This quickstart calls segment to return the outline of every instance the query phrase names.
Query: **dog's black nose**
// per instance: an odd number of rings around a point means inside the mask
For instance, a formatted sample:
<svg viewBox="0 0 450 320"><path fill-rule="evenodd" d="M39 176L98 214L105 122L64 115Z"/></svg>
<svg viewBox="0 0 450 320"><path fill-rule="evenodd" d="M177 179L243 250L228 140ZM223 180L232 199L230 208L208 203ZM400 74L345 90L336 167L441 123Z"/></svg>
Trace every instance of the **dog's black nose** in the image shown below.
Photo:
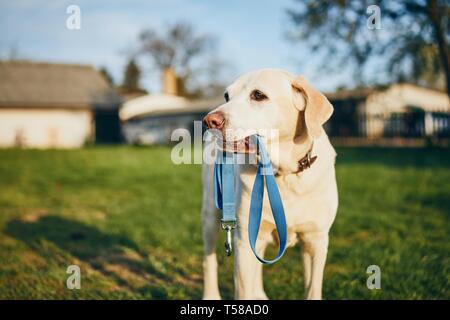
<svg viewBox="0 0 450 320"><path fill-rule="evenodd" d="M225 122L225 118L222 112L218 111L217 112L211 113L204 117L203 121L207 126L209 129L213 129L222 130L224 126Z"/></svg>

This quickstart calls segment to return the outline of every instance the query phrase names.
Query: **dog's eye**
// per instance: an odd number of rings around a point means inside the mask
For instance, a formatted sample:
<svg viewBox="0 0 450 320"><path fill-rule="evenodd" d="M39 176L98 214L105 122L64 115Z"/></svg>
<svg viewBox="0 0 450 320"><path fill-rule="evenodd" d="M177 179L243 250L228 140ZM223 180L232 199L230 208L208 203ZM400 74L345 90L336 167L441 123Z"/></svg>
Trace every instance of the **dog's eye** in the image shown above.
<svg viewBox="0 0 450 320"><path fill-rule="evenodd" d="M229 96L228 92L225 92L224 97L226 102L230 101L229 100Z"/></svg>
<svg viewBox="0 0 450 320"><path fill-rule="evenodd" d="M258 90L253 90L250 95L250 98L253 100L260 101L268 99L268 97L262 92Z"/></svg>

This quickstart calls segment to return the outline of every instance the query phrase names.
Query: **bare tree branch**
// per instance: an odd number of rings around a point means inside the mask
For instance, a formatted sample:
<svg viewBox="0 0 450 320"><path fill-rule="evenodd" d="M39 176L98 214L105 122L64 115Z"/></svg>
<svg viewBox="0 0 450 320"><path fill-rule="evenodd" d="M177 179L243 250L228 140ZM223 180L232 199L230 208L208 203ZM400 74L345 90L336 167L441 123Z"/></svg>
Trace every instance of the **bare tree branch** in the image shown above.
<svg viewBox="0 0 450 320"><path fill-rule="evenodd" d="M366 10L373 1L319 0L308 0L304 1L296 0L295 7L287 9L287 14L294 28L289 32L289 39L294 42L307 41L313 51L318 52L325 52L325 59L324 64L331 65L334 61L337 67L345 59L347 65L355 66L360 72L366 68L369 61L374 58L384 61L384 69L394 80L399 77L405 77L414 82L426 82L430 85L435 85L439 78L439 74L445 74L447 81L447 90L450 95L449 44L448 46L450 25L449 18L450 6L448 0L394 0L386 1L381 0L376 2L381 12L383 32L376 30L369 30L366 25L368 16ZM434 77L430 77L430 73L434 73Z"/></svg>

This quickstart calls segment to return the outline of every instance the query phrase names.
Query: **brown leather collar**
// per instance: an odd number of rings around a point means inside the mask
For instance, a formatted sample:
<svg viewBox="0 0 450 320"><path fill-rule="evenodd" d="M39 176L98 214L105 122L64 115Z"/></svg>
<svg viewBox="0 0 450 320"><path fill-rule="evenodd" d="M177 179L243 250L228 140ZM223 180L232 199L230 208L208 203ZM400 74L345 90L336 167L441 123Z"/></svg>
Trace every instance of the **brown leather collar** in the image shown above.
<svg viewBox="0 0 450 320"><path fill-rule="evenodd" d="M294 171L293 174L297 174L311 167L312 164L317 160L317 156L312 156L312 154L313 144L305 156L298 161L298 167L297 171ZM275 176L280 176L280 173L276 171Z"/></svg>
<svg viewBox="0 0 450 320"><path fill-rule="evenodd" d="M312 164L316 161L317 157L318 156L312 156L312 150L313 146L311 146L311 147L305 156L298 161L299 166L297 171L293 172L296 173L296 174L302 172L307 169L311 167Z"/></svg>

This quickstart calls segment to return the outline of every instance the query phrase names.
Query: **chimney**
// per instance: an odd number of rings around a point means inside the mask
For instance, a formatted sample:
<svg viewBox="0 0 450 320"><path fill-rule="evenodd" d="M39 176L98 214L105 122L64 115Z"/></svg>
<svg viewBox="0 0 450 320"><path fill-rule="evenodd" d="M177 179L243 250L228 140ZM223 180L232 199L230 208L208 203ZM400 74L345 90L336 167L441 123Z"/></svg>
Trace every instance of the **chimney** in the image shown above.
<svg viewBox="0 0 450 320"><path fill-rule="evenodd" d="M165 68L163 74L163 93L167 95L172 95L176 96L178 94L177 83L177 78L175 73L173 69L171 68Z"/></svg>

